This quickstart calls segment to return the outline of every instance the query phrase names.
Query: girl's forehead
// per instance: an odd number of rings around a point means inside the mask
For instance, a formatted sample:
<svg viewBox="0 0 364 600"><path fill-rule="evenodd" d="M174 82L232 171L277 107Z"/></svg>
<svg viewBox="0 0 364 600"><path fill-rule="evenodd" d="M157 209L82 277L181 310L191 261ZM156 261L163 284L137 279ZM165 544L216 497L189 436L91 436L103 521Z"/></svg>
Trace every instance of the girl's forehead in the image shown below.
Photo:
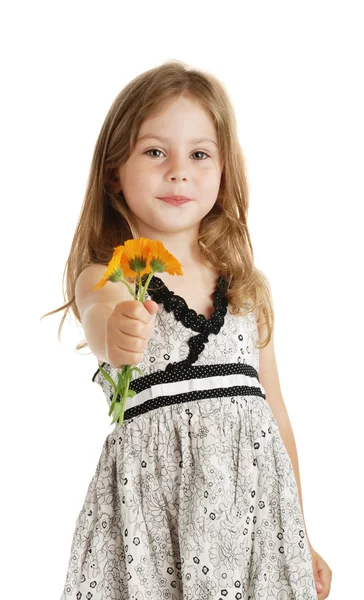
<svg viewBox="0 0 364 600"><path fill-rule="evenodd" d="M174 113L171 119L166 115L158 115L158 117L146 118L140 126L135 139L137 143L147 139L157 139L163 142L167 143L183 139L189 143L209 142L217 145L217 133L212 118L202 112L200 115L196 114L187 118L185 113L178 115Z"/></svg>
<svg viewBox="0 0 364 600"><path fill-rule="evenodd" d="M163 121L169 118L173 119L178 118L183 119L187 113L190 119L191 117L196 119L205 121L212 122L212 118L210 112L198 101L192 98L179 97L179 98L166 102L160 107L156 107L150 114L146 116L141 125L151 124L157 122ZM186 124L188 127L188 120Z"/></svg>
<svg viewBox="0 0 364 600"><path fill-rule="evenodd" d="M159 140L163 142L172 142L173 138L155 134L150 132L149 132L137 137L137 141L142 141L148 139L154 139ZM205 142L208 142L217 145L216 140L211 137L198 136L197 138L192 138L185 140L188 142L194 144Z"/></svg>

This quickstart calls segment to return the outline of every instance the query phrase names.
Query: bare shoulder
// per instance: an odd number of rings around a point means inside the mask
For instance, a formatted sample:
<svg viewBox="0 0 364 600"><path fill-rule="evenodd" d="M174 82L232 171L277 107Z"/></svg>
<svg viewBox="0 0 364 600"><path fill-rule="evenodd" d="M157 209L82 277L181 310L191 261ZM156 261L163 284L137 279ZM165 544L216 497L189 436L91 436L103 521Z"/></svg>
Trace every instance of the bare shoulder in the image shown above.
<svg viewBox="0 0 364 600"><path fill-rule="evenodd" d="M275 359L274 344L274 333L272 329L272 334L270 340L267 345L263 348L259 350L259 376L266 371L268 367L268 363L272 364ZM264 317L261 310L255 307L253 311L254 313L257 326L259 343L263 341L267 338L268 330L267 326L265 322Z"/></svg>
<svg viewBox="0 0 364 600"><path fill-rule="evenodd" d="M259 338L260 340L264 339L267 333L267 330L266 325L264 321L264 317L261 310L257 307L256 306L253 310L255 317L259 334Z"/></svg>
<svg viewBox="0 0 364 600"><path fill-rule="evenodd" d="M274 325L273 327L271 337L267 345L263 348L259 350L259 380L263 387L266 394L266 400L270 407L277 421L288 417L287 409L284 402L281 390L280 382L277 363L274 344ZM268 332L267 326L261 313L256 309L253 310L256 318L259 336L259 341L265 340Z"/></svg>
<svg viewBox="0 0 364 600"><path fill-rule="evenodd" d="M102 279L108 265L96 264L91 264L82 270L77 278L75 286L75 299L82 321L82 316L87 308L93 304L100 302L114 308L120 302L124 300L130 300L131 296L126 286L121 282L108 282L101 288L94 290L95 285Z"/></svg>

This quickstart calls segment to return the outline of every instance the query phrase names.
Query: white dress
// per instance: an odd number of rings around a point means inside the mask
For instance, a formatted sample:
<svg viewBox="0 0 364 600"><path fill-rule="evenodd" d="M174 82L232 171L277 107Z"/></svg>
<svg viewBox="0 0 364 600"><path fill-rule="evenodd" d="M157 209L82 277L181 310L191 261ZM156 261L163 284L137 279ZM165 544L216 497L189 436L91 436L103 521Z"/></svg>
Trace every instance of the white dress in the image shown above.
<svg viewBox="0 0 364 600"><path fill-rule="evenodd" d="M139 367L144 376L135 371L130 386L137 394L127 400L123 425L114 424L104 443L101 455L76 522L62 600L196 600L200 599L233 600L317 600L310 552L306 536L293 467L258 376L259 358L257 325L254 313L232 315L225 297L226 281L220 276L214 294L215 313L208 319L189 308L183 298L175 294L155 275L149 285L147 296L159 304L153 333ZM92 379L102 387L110 406L113 388L98 369ZM116 369L104 362L102 366L117 382Z"/></svg>

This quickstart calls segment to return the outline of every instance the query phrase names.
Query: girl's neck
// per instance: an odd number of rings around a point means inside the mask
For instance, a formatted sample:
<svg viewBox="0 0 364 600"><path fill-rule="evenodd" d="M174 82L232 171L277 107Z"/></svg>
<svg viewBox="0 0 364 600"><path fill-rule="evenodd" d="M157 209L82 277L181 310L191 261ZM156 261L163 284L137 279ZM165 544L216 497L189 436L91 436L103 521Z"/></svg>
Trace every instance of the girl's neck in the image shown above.
<svg viewBox="0 0 364 600"><path fill-rule="evenodd" d="M201 249L197 241L198 229L192 229L187 231L170 234L162 232L146 230L143 224L139 223L138 232L139 236L156 240L160 240L168 251L170 253L181 263L183 272L193 273L204 267L206 261L202 254Z"/></svg>
<svg viewBox="0 0 364 600"><path fill-rule="evenodd" d="M182 266L183 276L170 275L167 272L155 274L165 282L168 287L172 286L184 287L185 285L190 286L194 286L210 284L215 281L219 274L213 266L205 262L198 263L192 263L186 267L182 262Z"/></svg>

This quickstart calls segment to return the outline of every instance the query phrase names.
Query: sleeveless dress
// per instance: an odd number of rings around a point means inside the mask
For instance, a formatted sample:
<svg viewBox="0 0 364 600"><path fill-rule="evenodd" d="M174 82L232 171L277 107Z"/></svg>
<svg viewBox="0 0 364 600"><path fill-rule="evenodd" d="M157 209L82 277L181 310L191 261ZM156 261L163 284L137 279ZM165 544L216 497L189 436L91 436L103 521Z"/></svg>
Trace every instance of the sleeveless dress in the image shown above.
<svg viewBox="0 0 364 600"><path fill-rule="evenodd" d="M220 275L214 294L214 312L209 319L189 308L183 298L175 294L158 277L152 276L146 297L159 303L154 330L139 367L144 376L135 371L130 386L137 394L127 400L122 427L116 423L104 442L101 455L76 522L62 600L196 600L200 599L233 600L317 600L312 564L293 468L258 375L259 364L258 331L254 311L232 315L225 297L228 282ZM102 387L110 406L113 393L112 386L98 369L91 379ZM102 366L117 383L117 369L104 362Z"/></svg>

